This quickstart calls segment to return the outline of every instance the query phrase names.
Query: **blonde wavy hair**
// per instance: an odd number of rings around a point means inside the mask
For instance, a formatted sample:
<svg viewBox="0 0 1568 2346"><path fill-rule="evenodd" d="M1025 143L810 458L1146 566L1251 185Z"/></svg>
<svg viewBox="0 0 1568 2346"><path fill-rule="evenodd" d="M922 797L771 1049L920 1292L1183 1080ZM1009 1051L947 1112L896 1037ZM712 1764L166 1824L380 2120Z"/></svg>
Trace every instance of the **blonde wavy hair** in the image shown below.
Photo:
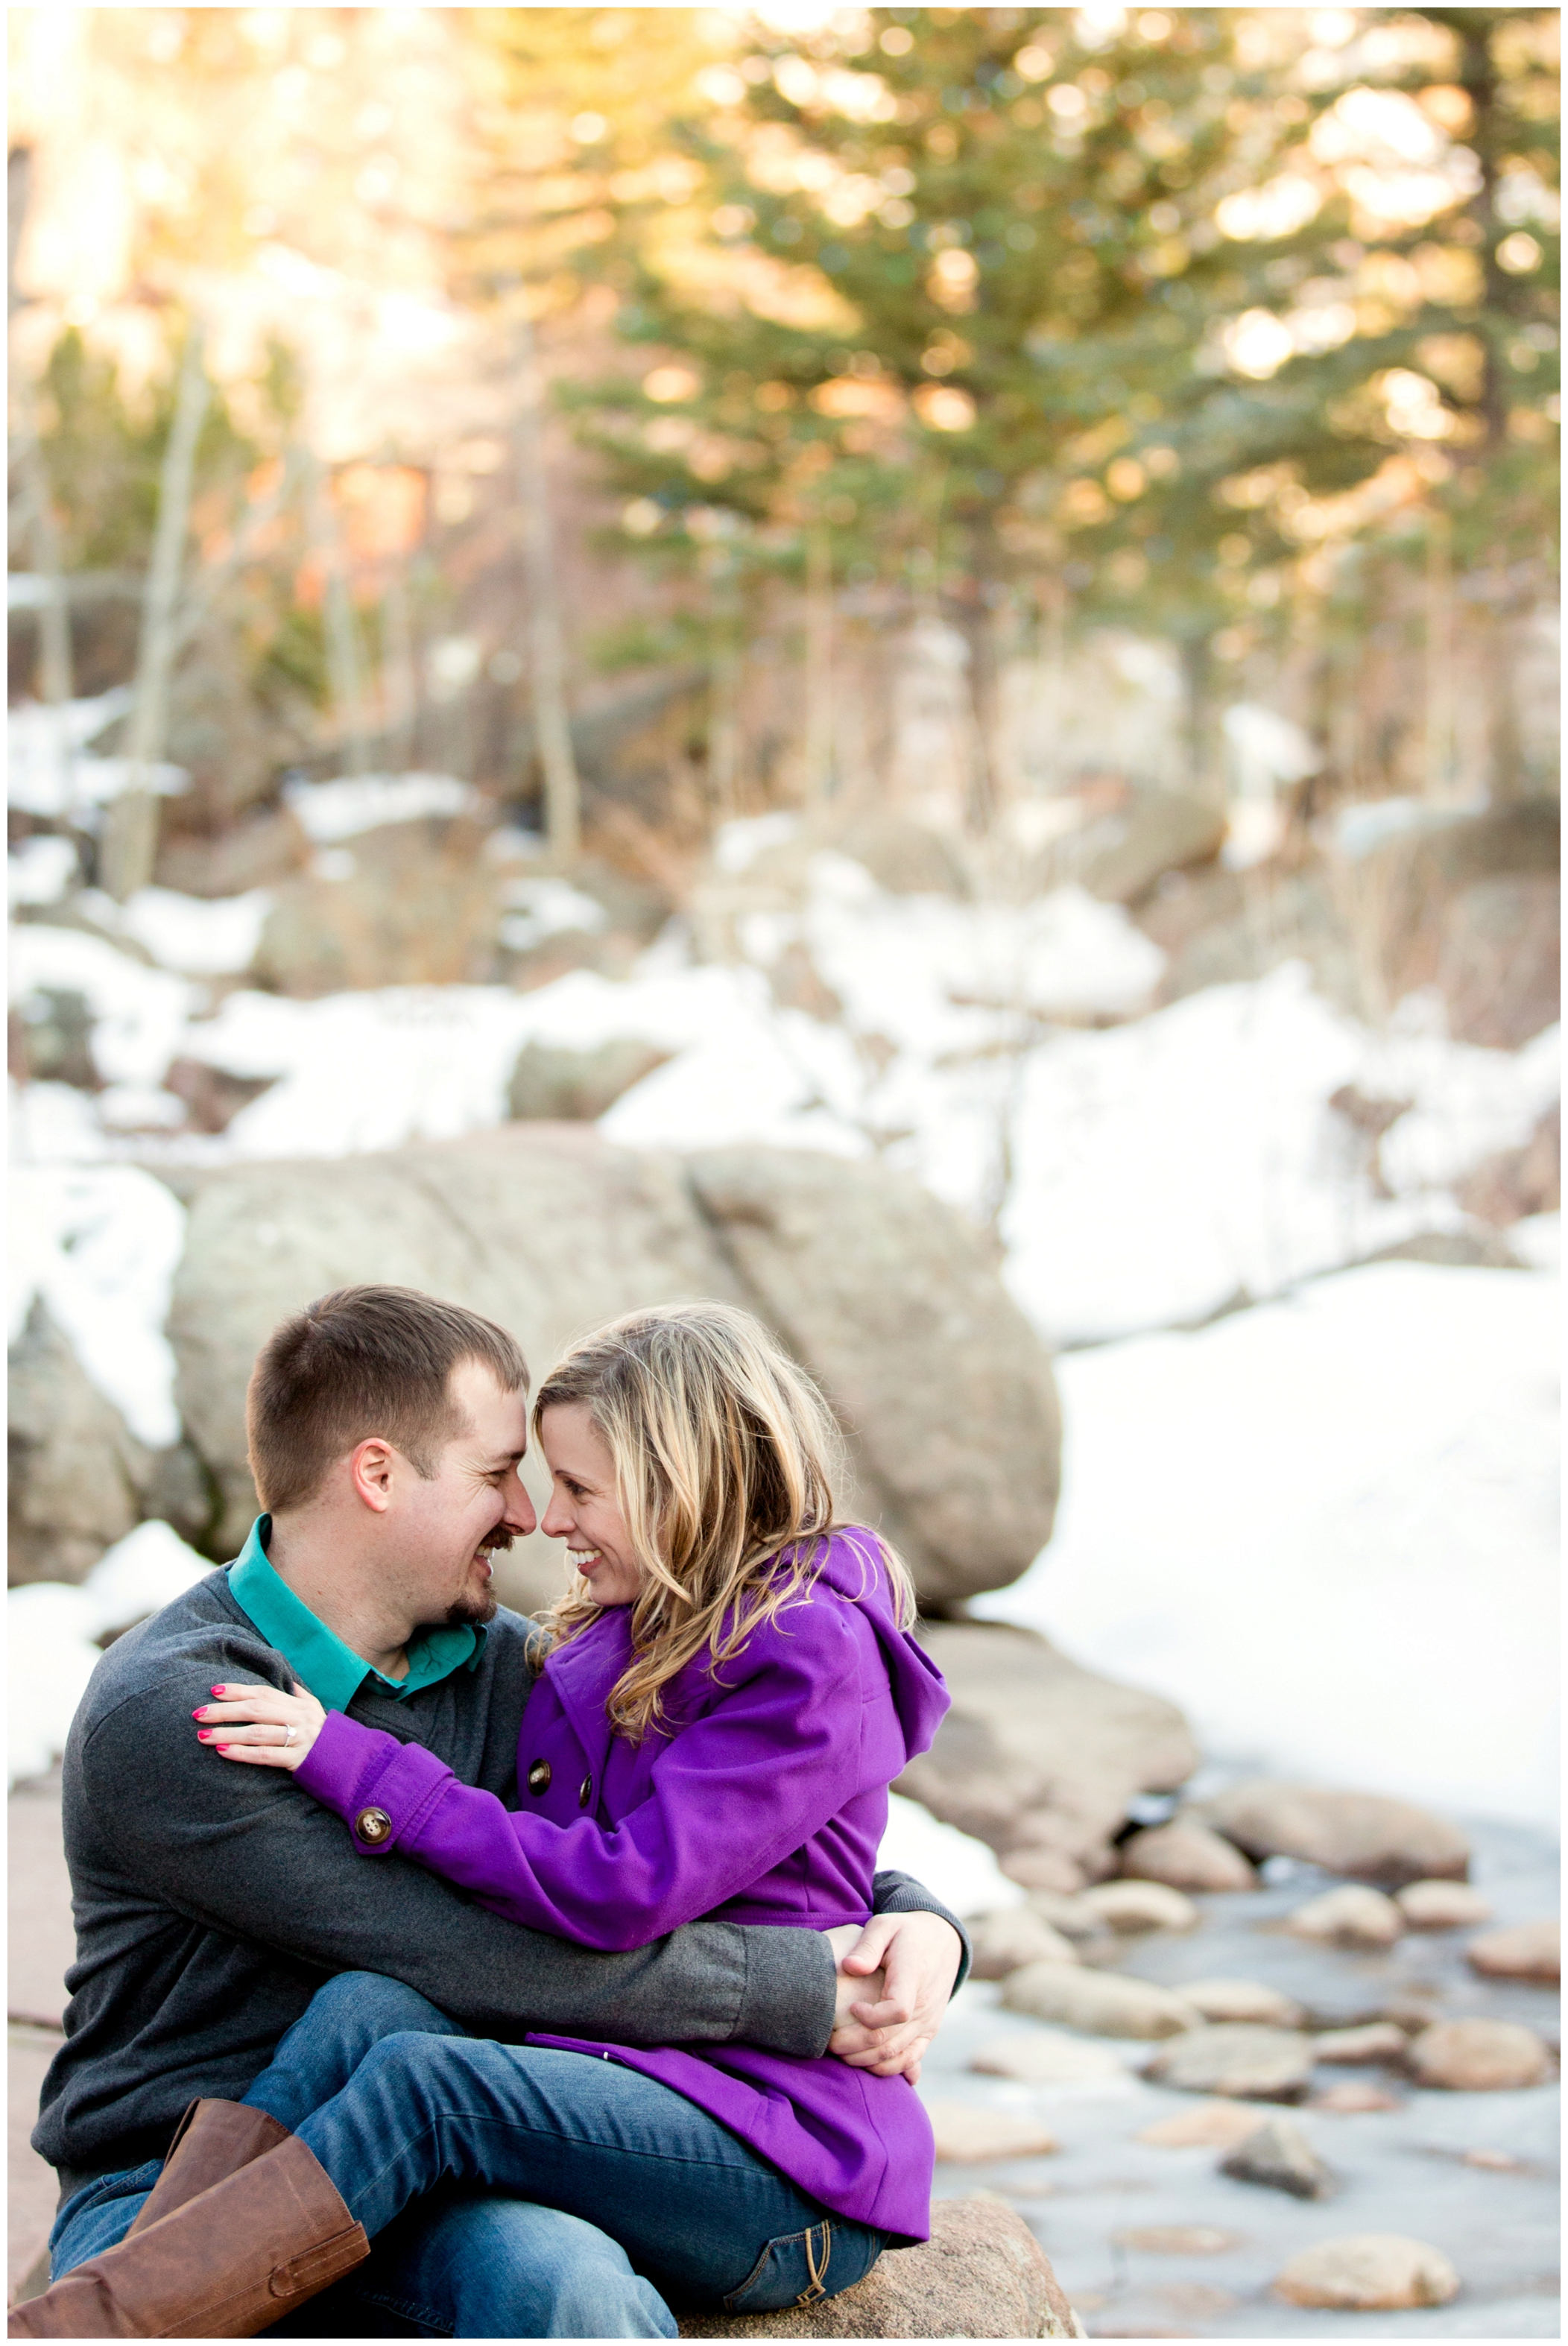
<svg viewBox="0 0 1568 2346"><path fill-rule="evenodd" d="M753 1630L806 1596L837 1524L832 1484L841 1454L837 1427L817 1386L755 1317L720 1302L701 1302L634 1312L577 1341L545 1379L533 1408L535 1433L552 1407L584 1403L612 1455L617 1503L642 1578L631 1609L632 1661L613 1689L606 1707L614 1729L634 1743L663 1722L662 1689L704 1647L716 1668L738 1654ZM581 1632L602 1610L581 1576L545 1618L551 1649ZM911 1627L916 1611L913 1588L902 1560L874 1534L861 1534L869 1578L879 1563L889 1577L901 1626Z"/></svg>

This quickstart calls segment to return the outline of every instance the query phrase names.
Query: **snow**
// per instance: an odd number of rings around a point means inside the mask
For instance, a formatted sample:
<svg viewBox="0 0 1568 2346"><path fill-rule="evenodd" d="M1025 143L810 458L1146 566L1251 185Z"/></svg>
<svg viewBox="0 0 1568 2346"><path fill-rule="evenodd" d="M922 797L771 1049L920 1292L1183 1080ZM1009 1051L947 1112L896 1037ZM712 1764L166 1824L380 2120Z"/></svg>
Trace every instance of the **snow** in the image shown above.
<svg viewBox="0 0 1568 2346"><path fill-rule="evenodd" d="M188 983L173 974L146 966L106 940L83 931L29 923L12 932L9 992L14 1002L40 990L80 993L95 1020L93 1055L99 1074L107 1080L158 1084L180 1049L186 1024L197 999Z"/></svg>
<svg viewBox="0 0 1568 2346"><path fill-rule="evenodd" d="M777 811L763 816L732 820L719 826L713 838L712 859L717 871L728 877L740 876L768 849L786 843L799 833L800 817L787 811Z"/></svg>
<svg viewBox="0 0 1568 2346"><path fill-rule="evenodd" d="M826 852L812 859L802 932L820 975L843 1002L850 1024L861 1033L879 1033L927 1058L993 1036L997 1014L1126 1013L1142 1008L1163 972L1166 959L1117 906L1103 904L1077 887L1064 887L1024 904L965 903L940 895L901 897L881 892L860 864ZM775 950L755 957L770 960L791 939L786 920L766 938Z"/></svg>
<svg viewBox="0 0 1568 2346"><path fill-rule="evenodd" d="M600 933L608 924L608 914L598 901L556 876L514 878L504 884L503 900L509 909L501 925L501 941L511 951L526 952L551 935L572 932Z"/></svg>
<svg viewBox="0 0 1568 2346"><path fill-rule="evenodd" d="M911 1873L933 1891L960 1919L984 1912L997 1912L1023 1903L1027 1893L1004 1874L988 1845L932 1817L921 1804L895 1793L890 1795L888 1825L879 1851L878 1868L898 1870Z"/></svg>
<svg viewBox="0 0 1568 2346"><path fill-rule="evenodd" d="M25 702L7 711L8 803L14 810L44 819L75 818L86 825L96 820L97 811L120 793L134 778L129 759L90 755L87 746L128 710L133 697L129 688L117 688L98 697L55 705ZM159 761L141 768L140 786L158 795L178 795L188 787L189 776L179 767Z"/></svg>
<svg viewBox="0 0 1568 2346"><path fill-rule="evenodd" d="M1369 1787L1469 1812L1541 1821L1554 1813L1558 1280L1549 1275L1397 1263L1350 1270L1192 1335L1145 1335L1058 1361L1068 1443L1061 1514L1054 1540L1019 1584L973 1601L976 1615L1042 1629L1089 1667L1153 1688L1182 1705L1207 1752L1312 1780Z"/></svg>
<svg viewBox="0 0 1568 2346"><path fill-rule="evenodd" d="M37 835L25 840L7 855L9 906L52 904L59 900L76 875L78 862L77 851L72 841L57 835Z"/></svg>
<svg viewBox="0 0 1568 2346"><path fill-rule="evenodd" d="M1390 839L1445 825L1485 811L1485 800L1471 799L1441 804L1422 799L1400 796L1352 803L1339 810L1332 821L1331 837L1340 852L1353 860L1359 860Z"/></svg>
<svg viewBox="0 0 1568 2346"><path fill-rule="evenodd" d="M1255 983L1211 988L1110 1034L1064 1035L1029 1056L1011 1127L1014 1184L1001 1222L1010 1289L1043 1331L1066 1341L1094 1341L1206 1316L1243 1290L1256 1299L1277 1294L1301 1279L1461 1219L1440 1187L1494 1150L1519 1144L1557 1091L1555 1029L1518 1056L1481 1050L1424 1033L1376 1035L1340 1015L1311 991L1307 969L1292 964ZM1355 1131L1326 1104L1346 1084L1377 1098L1413 1100L1413 1111L1385 1137L1381 1162L1394 1197L1380 1198L1357 1159ZM932 1184L962 1198L963 1174L932 1168ZM927 1125L926 1154L945 1144Z"/></svg>
<svg viewBox="0 0 1568 2346"><path fill-rule="evenodd" d="M479 801L473 787L453 777L423 772L337 779L316 784L295 782L285 786L285 801L313 843L329 847L374 829L431 816L453 816L472 811Z"/></svg>
<svg viewBox="0 0 1568 2346"><path fill-rule="evenodd" d="M124 933L143 948L159 967L191 976L243 973L253 960L273 895L267 889L256 889L234 897L207 900L149 885L132 896L118 913Z"/></svg>
<svg viewBox="0 0 1568 2346"><path fill-rule="evenodd" d="M88 1380L118 1409L134 1435L155 1449L179 1439L180 1423L175 1400L176 1362L164 1330L174 1274L183 1250L186 1209L152 1174L130 1166L52 1167L12 1167L8 1255L8 1341L15 1341L37 1297L71 1343Z"/></svg>
<svg viewBox="0 0 1568 2346"><path fill-rule="evenodd" d="M98 1637L130 1626L167 1604L212 1572L211 1563L189 1548L166 1522L151 1521L139 1525L104 1555L81 1586L41 1582L8 1590L6 1615L9 1688L7 1712L8 1783L44 1773L63 1750L69 1724L102 1652Z"/></svg>

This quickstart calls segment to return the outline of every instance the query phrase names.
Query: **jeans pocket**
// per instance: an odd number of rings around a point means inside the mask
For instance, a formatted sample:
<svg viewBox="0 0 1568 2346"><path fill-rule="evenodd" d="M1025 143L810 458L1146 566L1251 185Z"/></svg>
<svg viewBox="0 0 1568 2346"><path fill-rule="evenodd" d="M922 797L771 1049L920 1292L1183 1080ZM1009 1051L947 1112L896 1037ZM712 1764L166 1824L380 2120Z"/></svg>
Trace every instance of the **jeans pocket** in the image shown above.
<svg viewBox="0 0 1568 2346"><path fill-rule="evenodd" d="M840 2219L826 2218L804 2230L767 2241L744 2283L722 2299L725 2311L755 2314L809 2305L822 2298L839 2294L864 2278L873 2267L883 2248L883 2234L871 2227Z"/></svg>

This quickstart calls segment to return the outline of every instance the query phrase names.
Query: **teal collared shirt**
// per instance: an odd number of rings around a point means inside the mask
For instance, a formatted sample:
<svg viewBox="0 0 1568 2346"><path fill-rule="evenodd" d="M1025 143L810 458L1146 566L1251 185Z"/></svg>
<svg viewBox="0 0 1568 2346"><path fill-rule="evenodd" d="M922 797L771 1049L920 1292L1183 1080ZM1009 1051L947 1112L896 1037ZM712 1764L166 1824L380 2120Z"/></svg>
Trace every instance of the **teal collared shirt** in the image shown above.
<svg viewBox="0 0 1568 2346"><path fill-rule="evenodd" d="M374 1681L377 1689L400 1699L439 1682L461 1668L474 1668L483 1654L486 1631L471 1626L423 1627L415 1632L407 1647L409 1669L402 1680L391 1680L352 1651L292 1591L268 1561L267 1551L272 1519L265 1513L258 1517L229 1576L229 1593L263 1637L284 1657L294 1675L328 1710L345 1710L367 1678Z"/></svg>

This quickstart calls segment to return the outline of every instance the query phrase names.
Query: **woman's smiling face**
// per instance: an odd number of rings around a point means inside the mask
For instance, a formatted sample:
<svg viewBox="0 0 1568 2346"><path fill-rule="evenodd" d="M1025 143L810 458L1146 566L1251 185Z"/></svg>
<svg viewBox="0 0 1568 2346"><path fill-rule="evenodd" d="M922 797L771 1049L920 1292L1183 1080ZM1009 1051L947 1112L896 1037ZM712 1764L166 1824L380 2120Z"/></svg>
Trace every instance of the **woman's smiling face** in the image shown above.
<svg viewBox="0 0 1568 2346"><path fill-rule="evenodd" d="M545 1410L539 1426L541 1448L552 1475L552 1494L539 1526L546 1535L565 1540L569 1553L598 1604L608 1606L629 1605L638 1594L641 1577L616 1498L614 1466L609 1447L595 1423L588 1404L571 1402Z"/></svg>

